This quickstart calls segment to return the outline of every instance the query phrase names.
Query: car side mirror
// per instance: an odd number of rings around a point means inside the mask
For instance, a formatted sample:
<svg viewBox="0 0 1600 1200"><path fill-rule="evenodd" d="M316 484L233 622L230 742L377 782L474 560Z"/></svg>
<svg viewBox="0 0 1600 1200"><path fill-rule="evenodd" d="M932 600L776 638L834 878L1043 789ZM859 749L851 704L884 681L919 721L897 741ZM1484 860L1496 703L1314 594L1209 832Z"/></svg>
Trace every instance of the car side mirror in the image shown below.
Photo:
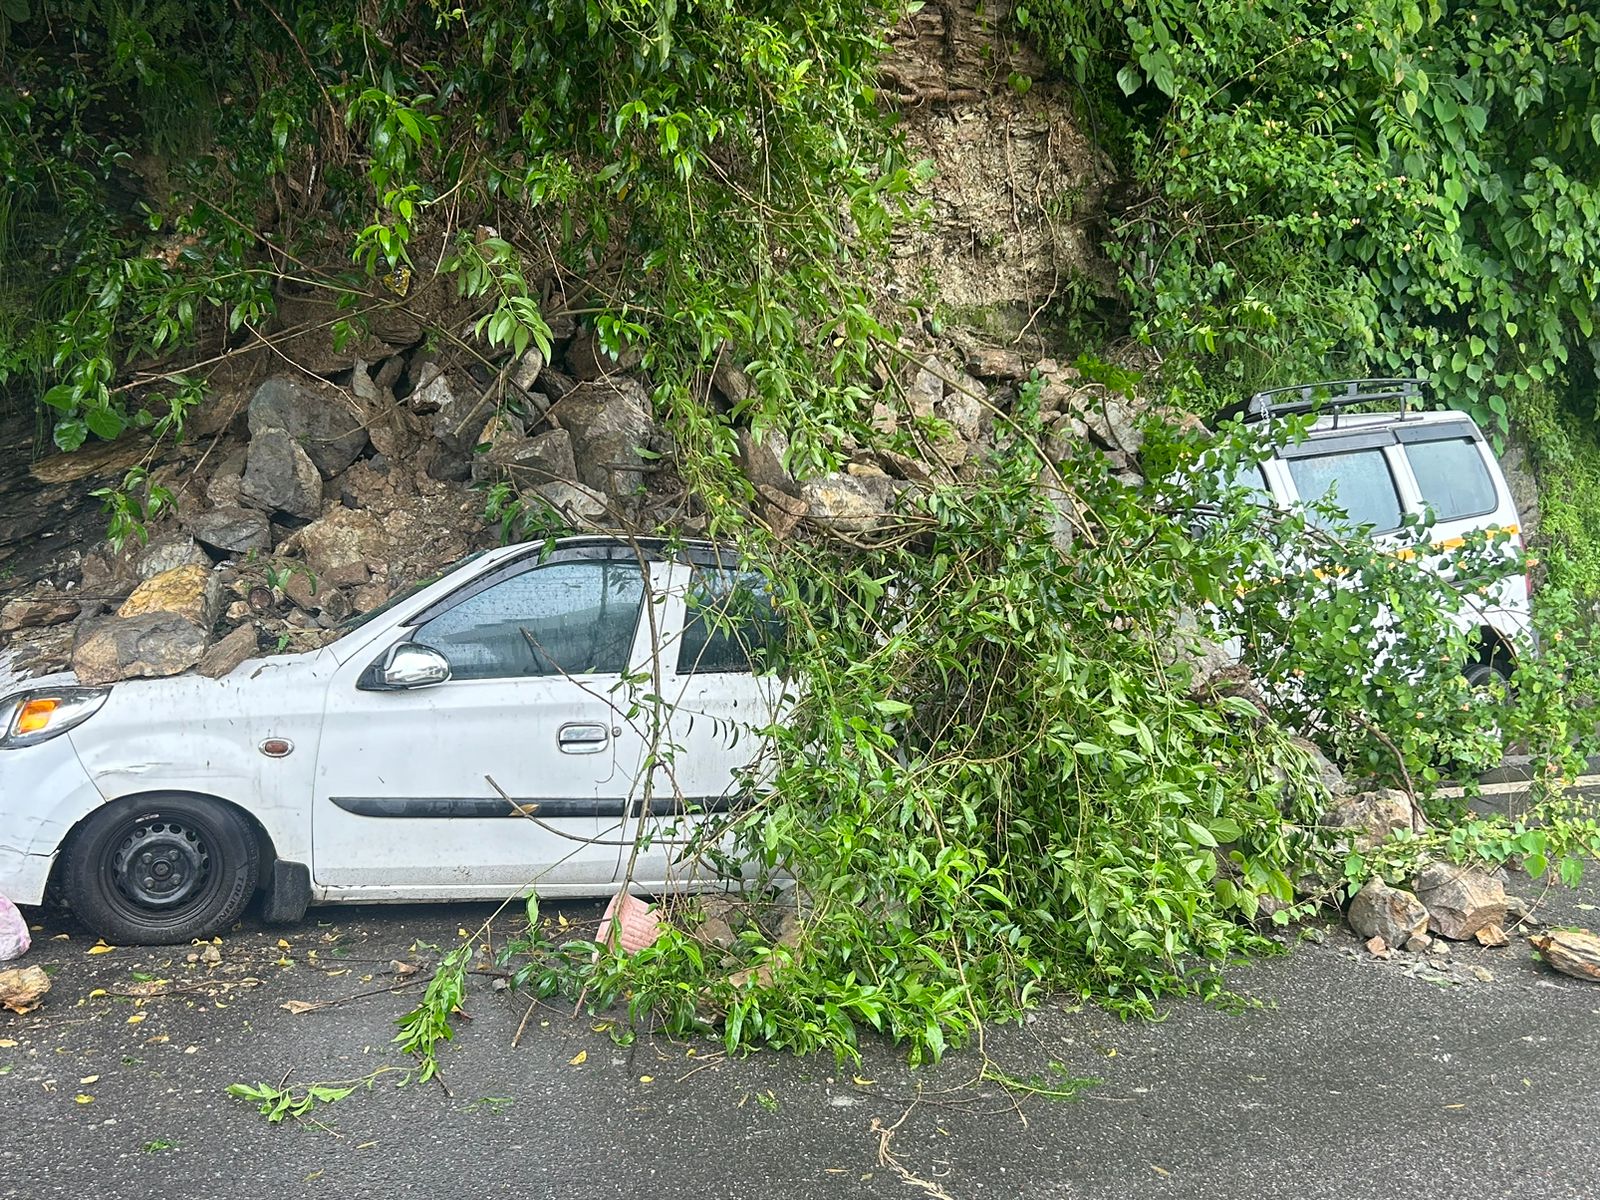
<svg viewBox="0 0 1600 1200"><path fill-rule="evenodd" d="M402 642L392 647L364 673L357 686L363 690L407 690L435 685L450 680L451 672L448 660L437 649L413 642Z"/></svg>

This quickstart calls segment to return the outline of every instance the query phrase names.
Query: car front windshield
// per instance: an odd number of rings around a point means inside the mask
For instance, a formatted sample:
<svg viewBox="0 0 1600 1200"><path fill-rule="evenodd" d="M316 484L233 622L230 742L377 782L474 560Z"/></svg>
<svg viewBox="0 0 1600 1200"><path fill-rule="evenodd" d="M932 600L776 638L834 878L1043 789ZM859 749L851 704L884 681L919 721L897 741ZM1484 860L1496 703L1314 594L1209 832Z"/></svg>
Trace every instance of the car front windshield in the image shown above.
<svg viewBox="0 0 1600 1200"><path fill-rule="evenodd" d="M335 627L336 634L341 637L359 628L403 603L447 576L488 553L488 549L482 549L468 554L427 577L413 583L375 607L345 620Z"/></svg>

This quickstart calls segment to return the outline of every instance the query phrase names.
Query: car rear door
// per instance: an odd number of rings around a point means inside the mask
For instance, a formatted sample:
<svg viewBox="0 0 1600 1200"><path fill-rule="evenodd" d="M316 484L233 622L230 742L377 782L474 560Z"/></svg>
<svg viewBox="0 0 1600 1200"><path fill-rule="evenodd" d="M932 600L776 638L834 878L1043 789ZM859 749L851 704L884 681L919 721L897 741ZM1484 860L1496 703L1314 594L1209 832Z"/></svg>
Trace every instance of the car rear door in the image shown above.
<svg viewBox="0 0 1600 1200"><path fill-rule="evenodd" d="M344 664L330 687L315 778L313 876L331 898L410 898L497 897L530 885L549 895L603 892L615 875L618 841L601 833L628 793L628 779L617 772L618 757L638 761L638 734L626 718L629 668L648 643L641 614L651 572L666 572L665 564L643 564L623 546L587 544L500 565L412 618L393 636ZM373 690L372 666L394 643L408 640L434 648L451 663L449 681L412 690Z"/></svg>
<svg viewBox="0 0 1600 1200"><path fill-rule="evenodd" d="M780 626L762 578L738 569L732 556L699 549L674 564L662 614L663 630L658 661L662 697L649 794L644 794L645 772L636 768L624 837L642 839L638 853L619 862L619 877L647 891L692 887L710 881L718 872L705 851L730 849L726 838L706 838L706 830L723 828L761 789L761 771L770 748L760 732L778 721L784 696L780 677L762 670L765 649L779 641Z"/></svg>

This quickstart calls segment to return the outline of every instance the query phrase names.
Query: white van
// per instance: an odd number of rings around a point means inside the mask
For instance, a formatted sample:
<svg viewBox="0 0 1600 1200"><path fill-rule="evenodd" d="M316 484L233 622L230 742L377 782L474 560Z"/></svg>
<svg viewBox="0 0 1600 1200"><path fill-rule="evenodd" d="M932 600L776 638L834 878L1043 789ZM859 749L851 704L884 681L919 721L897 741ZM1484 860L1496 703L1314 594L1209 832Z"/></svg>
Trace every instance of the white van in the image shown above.
<svg viewBox="0 0 1600 1200"><path fill-rule="evenodd" d="M1350 525L1367 528L1377 540L1398 540L1406 515L1432 517L1431 542L1443 551L1501 530L1508 535L1507 554L1522 550L1520 518L1494 452L1470 415L1454 411L1417 411L1425 384L1408 379L1360 379L1322 382L1263 391L1218 413L1218 421L1272 422L1290 414L1317 413L1305 440L1278 446L1253 477L1235 481L1285 509L1330 498L1348 515ZM1476 634L1477 654L1466 666L1469 681L1479 683L1494 675L1507 679L1518 656L1534 645L1527 576L1517 573L1499 581L1486 597L1465 596L1460 618ZM1387 405L1384 411L1349 412L1357 406Z"/></svg>

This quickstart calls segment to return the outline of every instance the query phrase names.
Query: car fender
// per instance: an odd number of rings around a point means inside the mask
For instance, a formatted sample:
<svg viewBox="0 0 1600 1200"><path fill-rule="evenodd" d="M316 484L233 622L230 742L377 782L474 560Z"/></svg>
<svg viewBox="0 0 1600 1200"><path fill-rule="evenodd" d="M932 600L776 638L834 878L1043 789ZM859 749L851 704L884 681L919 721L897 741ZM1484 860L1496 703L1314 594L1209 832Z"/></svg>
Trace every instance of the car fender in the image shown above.
<svg viewBox="0 0 1600 1200"><path fill-rule="evenodd" d="M309 860L313 780L330 660L311 654L249 662L221 680L189 675L161 679L126 681L115 685L102 710L69 734L83 768L106 801L137 795L179 792L213 797L236 804L261 824L280 856L303 861Z"/></svg>

